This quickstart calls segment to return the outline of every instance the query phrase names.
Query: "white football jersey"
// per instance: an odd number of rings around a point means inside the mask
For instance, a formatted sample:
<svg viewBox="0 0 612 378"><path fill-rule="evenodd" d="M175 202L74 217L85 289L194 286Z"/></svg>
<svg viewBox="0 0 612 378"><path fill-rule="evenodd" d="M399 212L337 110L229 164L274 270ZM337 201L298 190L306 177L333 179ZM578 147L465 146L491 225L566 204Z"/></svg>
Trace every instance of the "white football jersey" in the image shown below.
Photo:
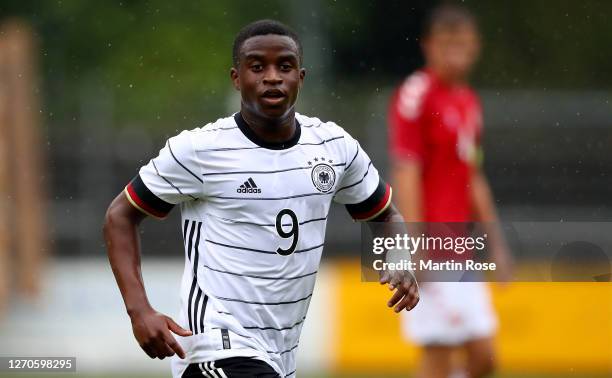
<svg viewBox="0 0 612 378"><path fill-rule="evenodd" d="M157 157L151 160L126 187L125 192L131 203L149 215L162 218L176 205L180 205L186 259L181 291L180 325L193 332L193 336L178 339L188 355L184 361L175 356L172 361L173 375L179 377L189 364L242 356L266 361L283 377L295 375L295 358L301 332L312 294L323 248L327 219L332 200L345 205L356 220L373 219L387 208L391 201L391 188L380 179L377 171L357 141L336 124L296 114L296 131L292 139L283 143L266 143L256 136L244 121L240 113L228 117L170 138Z"/></svg>

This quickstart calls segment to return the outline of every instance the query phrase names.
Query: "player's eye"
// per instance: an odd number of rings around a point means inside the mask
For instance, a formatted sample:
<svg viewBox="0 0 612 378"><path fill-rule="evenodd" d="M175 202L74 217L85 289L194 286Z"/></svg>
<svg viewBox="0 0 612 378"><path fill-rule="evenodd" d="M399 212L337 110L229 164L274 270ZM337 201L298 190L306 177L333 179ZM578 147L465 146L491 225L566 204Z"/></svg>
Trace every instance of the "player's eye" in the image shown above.
<svg viewBox="0 0 612 378"><path fill-rule="evenodd" d="M263 69L263 65L259 64L252 64L250 67L252 71L257 72L261 72Z"/></svg>
<svg viewBox="0 0 612 378"><path fill-rule="evenodd" d="M280 69L283 71L290 71L292 69L292 65L285 63L280 65Z"/></svg>

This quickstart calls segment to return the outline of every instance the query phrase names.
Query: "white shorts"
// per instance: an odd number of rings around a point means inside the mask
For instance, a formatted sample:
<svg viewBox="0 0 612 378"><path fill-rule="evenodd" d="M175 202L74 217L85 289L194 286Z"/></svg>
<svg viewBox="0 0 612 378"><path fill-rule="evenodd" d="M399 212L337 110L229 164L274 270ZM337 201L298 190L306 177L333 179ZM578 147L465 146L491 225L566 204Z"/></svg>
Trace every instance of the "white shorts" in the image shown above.
<svg viewBox="0 0 612 378"><path fill-rule="evenodd" d="M411 341L420 346L429 345L446 345L453 346L462 344L470 340L491 336L495 333L497 326L497 320L492 307L488 288L484 282L431 282L420 284L420 300L416 307L409 312L403 311L402 322L403 334Z"/></svg>

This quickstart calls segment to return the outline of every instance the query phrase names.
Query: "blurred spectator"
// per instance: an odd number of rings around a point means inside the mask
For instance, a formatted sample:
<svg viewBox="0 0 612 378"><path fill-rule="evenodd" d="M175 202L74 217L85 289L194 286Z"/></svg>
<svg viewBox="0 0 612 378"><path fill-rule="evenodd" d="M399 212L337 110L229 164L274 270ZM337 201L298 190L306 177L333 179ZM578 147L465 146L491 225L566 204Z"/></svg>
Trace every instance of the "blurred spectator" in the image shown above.
<svg viewBox="0 0 612 378"><path fill-rule="evenodd" d="M414 73L403 82L392 100L389 118L391 124L390 141L393 155L395 200L407 222L498 222L497 216L489 185L480 168L481 151L479 146L482 124L482 116L479 99L467 83L467 78L477 59L480 48L479 34L474 17L464 8L451 5L442 5L432 11L423 31L422 46L426 62L424 68ZM426 282L421 285L421 303L409 314L405 314L408 336L423 349L419 377L446 378L453 372L452 354L460 348L467 352L466 373L473 378L489 375L494 367L493 337L496 327L496 322L486 285L481 282L458 283L450 282ZM508 254L501 232L493 228L489 233L489 251L498 266L498 273L506 273ZM448 258L458 260L466 256L454 254Z"/></svg>

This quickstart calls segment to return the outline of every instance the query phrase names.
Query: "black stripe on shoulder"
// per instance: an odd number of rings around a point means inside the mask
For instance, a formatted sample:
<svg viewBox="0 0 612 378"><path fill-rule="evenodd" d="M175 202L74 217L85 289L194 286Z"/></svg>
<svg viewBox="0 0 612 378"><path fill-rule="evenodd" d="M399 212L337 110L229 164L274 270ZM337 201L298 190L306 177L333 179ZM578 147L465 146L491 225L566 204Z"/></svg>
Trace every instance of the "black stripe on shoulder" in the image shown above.
<svg viewBox="0 0 612 378"><path fill-rule="evenodd" d="M170 212L174 206L174 204L169 203L163 200L150 191L148 187L144 183L140 175L141 174L137 174L130 183L131 188L142 202L148 207L158 212L166 214Z"/></svg>
<svg viewBox="0 0 612 378"><path fill-rule="evenodd" d="M375 191L365 200L359 203L355 204L348 204L345 206L348 211L351 215L357 214L361 214L366 213L370 211L379 204L385 196L386 192L387 185L381 178Z"/></svg>

